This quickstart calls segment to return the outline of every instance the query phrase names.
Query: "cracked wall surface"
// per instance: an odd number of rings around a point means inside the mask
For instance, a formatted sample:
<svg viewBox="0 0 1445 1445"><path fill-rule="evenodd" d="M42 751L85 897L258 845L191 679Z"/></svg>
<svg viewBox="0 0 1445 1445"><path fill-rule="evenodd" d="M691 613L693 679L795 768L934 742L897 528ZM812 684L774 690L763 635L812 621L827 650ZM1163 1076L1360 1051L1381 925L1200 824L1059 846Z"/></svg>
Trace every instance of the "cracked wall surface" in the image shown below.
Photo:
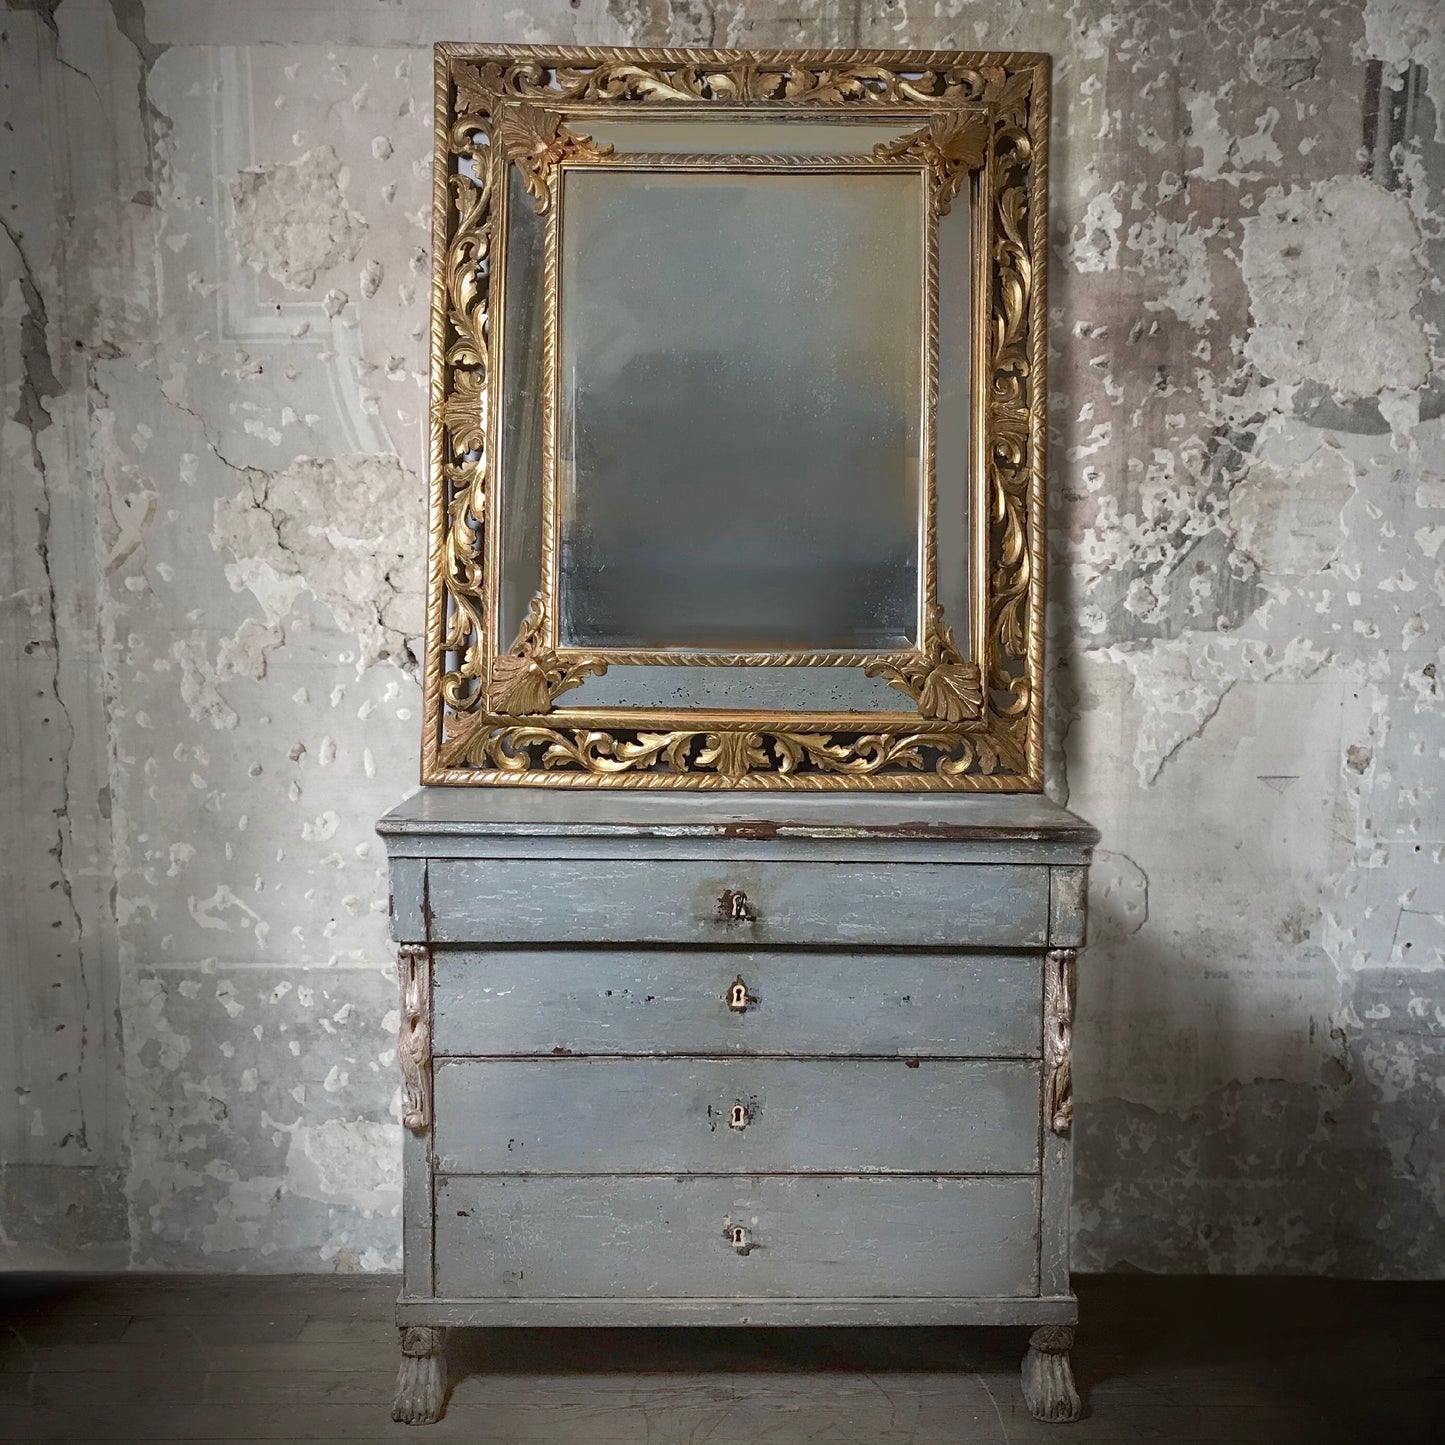
<svg viewBox="0 0 1445 1445"><path fill-rule="evenodd" d="M399 1259L397 1020L375 817L414 785L418 741L432 40L1046 49L1056 62L1051 251L1050 789L1102 828L1076 1030L1076 1263L1086 1269L1319 1271L1400 1278L1445 1272L1445 765L1440 669L1445 608L1445 48L1432 0L1083 0L1031 8L1013 0L774 1L576 0L308 7L272 0L0 0L0 358L5 688L0 695L4 931L0 943L0 1260L7 1264L310 1270L394 1269Z"/></svg>

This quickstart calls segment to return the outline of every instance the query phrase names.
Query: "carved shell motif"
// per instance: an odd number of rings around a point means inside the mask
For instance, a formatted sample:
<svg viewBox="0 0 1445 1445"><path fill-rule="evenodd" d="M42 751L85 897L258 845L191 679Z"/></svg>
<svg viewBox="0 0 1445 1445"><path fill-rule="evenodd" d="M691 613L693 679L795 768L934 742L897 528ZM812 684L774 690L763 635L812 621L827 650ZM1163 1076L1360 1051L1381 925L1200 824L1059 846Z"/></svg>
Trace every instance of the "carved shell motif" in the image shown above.
<svg viewBox="0 0 1445 1445"><path fill-rule="evenodd" d="M927 165L933 177L935 204L939 216L947 215L953 201L962 189L970 172L982 166L987 150L990 126L985 112L964 110L931 117L927 124L892 141L875 146L873 154L880 159L911 159Z"/></svg>
<svg viewBox="0 0 1445 1445"><path fill-rule="evenodd" d="M553 702L546 670L532 657L501 653L493 660L489 700L493 711L515 716L523 716L548 712Z"/></svg>
<svg viewBox="0 0 1445 1445"><path fill-rule="evenodd" d="M550 182L553 171L562 161L570 159L595 159L611 154L614 147L609 143L596 143L589 137L569 130L558 114L529 105L509 105L504 110L497 128L498 140L505 154L517 167L526 188L534 198L538 214L547 212L550 202Z"/></svg>
<svg viewBox="0 0 1445 1445"><path fill-rule="evenodd" d="M977 667L969 664L943 664L933 668L924 679L918 696L918 710L922 716L948 722L956 722L979 717L983 700L980 674Z"/></svg>
<svg viewBox="0 0 1445 1445"><path fill-rule="evenodd" d="M884 677L888 684L913 699L921 716L931 720L953 723L980 718L983 705L982 677L978 665L961 657L952 630L944 621L941 609L935 604L930 638L924 651L915 651L894 659L867 662L864 666L865 675Z"/></svg>
<svg viewBox="0 0 1445 1445"><path fill-rule="evenodd" d="M580 685L586 677L601 675L607 671L606 663L587 658L565 663L543 644L545 613L542 597L534 597L511 650L493 657L487 691L487 701L492 713L507 716L529 716L550 712L556 695Z"/></svg>

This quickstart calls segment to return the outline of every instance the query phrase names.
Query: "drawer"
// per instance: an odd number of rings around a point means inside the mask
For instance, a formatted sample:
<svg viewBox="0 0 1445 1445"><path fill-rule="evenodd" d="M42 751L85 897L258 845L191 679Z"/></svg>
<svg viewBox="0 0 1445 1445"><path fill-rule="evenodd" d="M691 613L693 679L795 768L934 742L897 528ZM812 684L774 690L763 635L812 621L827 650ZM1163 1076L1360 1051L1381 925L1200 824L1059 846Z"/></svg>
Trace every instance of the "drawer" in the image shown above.
<svg viewBox="0 0 1445 1445"><path fill-rule="evenodd" d="M595 1058L440 1062L434 1071L436 1167L443 1173L551 1172L578 1173L877 1171L1023 1174L1037 1169L1040 1104L1038 1064L985 1060L967 1061Z"/></svg>
<svg viewBox="0 0 1445 1445"><path fill-rule="evenodd" d="M1049 918L1049 869L1039 865L969 865L746 861L498 859L429 861L427 877L428 934L433 941L460 943L609 943L776 944L1042 947L1046 940Z"/></svg>
<svg viewBox="0 0 1445 1445"><path fill-rule="evenodd" d="M1038 1183L1034 1178L790 1177L441 1176L436 1182L436 1292L450 1298L664 1297L789 1297L793 1298L1015 1296L1037 1294ZM740 1248L732 1243L735 1229L744 1229Z"/></svg>
<svg viewBox="0 0 1445 1445"><path fill-rule="evenodd" d="M440 948L434 952L433 1046L438 1055L757 1053L964 1057L1038 1057L1041 1046L1042 975L1039 955L902 953L766 952L747 950L506 949L490 952ZM749 1001L743 1013L728 1008L729 989L741 977Z"/></svg>

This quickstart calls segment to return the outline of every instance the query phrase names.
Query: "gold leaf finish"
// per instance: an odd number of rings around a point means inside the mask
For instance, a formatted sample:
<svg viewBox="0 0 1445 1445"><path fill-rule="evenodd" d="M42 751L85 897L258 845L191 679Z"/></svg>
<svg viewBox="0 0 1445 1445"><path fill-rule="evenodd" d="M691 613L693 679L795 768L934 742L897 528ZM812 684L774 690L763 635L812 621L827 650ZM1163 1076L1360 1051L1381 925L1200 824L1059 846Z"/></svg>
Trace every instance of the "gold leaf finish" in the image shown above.
<svg viewBox="0 0 1445 1445"><path fill-rule="evenodd" d="M543 643L545 611L541 596L534 598L511 651L500 654L493 660L487 698L492 713L508 716L527 716L549 712L557 695L579 685L588 675L603 675L607 664L588 659L565 663Z"/></svg>
<svg viewBox="0 0 1445 1445"><path fill-rule="evenodd" d="M873 155L880 160L916 159L927 167L933 179L935 208L938 215L946 215L972 172L982 166L987 149L990 130L987 112L969 111L935 115L922 127L895 140L874 146Z"/></svg>
<svg viewBox="0 0 1445 1445"><path fill-rule="evenodd" d="M857 50L774 52L446 45L437 47L430 417L431 537L422 779L433 784L525 784L564 787L1037 791L1042 786L1043 551L1047 58L1035 54ZM926 276L927 415L937 406L937 217L967 205L980 294L973 337L971 613L962 650L928 587L917 649L905 653L789 656L737 653L704 658L618 653L599 658L561 650L547 617L548 578L511 647L498 638L492 477L498 430L502 267L496 234L507 205L506 168L514 164L534 204L548 215L544 306L556 306L559 167L574 165L728 166L728 156L622 157L584 135L588 118L645 109L703 120L710 111L734 117L752 105L773 116L795 107L814 120L875 110L911 125L906 135L847 161L847 168L915 166L927 182L930 261ZM910 712L839 715L600 708L560 696L614 665L658 665L682 660L732 666L860 666L910 700ZM731 158L736 168L837 165L839 157ZM543 557L558 538L550 489L543 487ZM556 366L544 355L544 403L555 415ZM931 578L939 544L930 525L924 535L924 571ZM928 451L924 485L934 485Z"/></svg>
<svg viewBox="0 0 1445 1445"><path fill-rule="evenodd" d="M516 165L527 189L534 199L538 213L544 213L549 209L552 178L556 167L568 160L597 160L613 153L612 144L594 142L590 137L570 131L557 113L519 104L504 106L498 126L498 141L506 157Z"/></svg>
<svg viewBox="0 0 1445 1445"><path fill-rule="evenodd" d="M982 714L983 696L980 670L976 664L965 661L957 648L951 628L944 622L941 610L935 605L927 650L908 653L898 660L888 659L864 663L863 670L868 676L881 676L893 687L913 699L923 717L951 723L977 719Z"/></svg>
<svg viewBox="0 0 1445 1445"><path fill-rule="evenodd" d="M727 780L739 780L756 768L767 768L771 761L760 734L751 732L721 732L707 735L696 757L696 766L704 769L713 768Z"/></svg>

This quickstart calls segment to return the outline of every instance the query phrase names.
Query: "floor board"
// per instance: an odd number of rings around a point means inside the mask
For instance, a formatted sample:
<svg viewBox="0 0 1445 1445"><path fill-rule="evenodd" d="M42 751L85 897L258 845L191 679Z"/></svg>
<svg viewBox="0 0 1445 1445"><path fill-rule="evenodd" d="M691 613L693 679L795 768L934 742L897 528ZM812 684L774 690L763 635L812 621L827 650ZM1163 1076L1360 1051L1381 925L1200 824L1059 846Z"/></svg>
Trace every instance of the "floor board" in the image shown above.
<svg viewBox="0 0 1445 1445"><path fill-rule="evenodd" d="M1375 1445L1445 1445L1445 1284L1367 1284L1298 1280L1172 1280L1120 1275L1077 1280L1083 1322L1074 1358L1087 1413L1074 1426L1041 1426L1023 1410L1017 1371L1027 1332L931 1329L793 1330L742 1329L453 1331L448 1346L452 1390L446 1418L435 1426L404 1428L388 1418L398 1350L392 1312L397 1280L371 1277L78 1277L0 1276L0 1441L384 1441L493 1441L513 1445L781 1445L855 1441L875 1445L1024 1445L1047 1441L1060 1445Z"/></svg>

